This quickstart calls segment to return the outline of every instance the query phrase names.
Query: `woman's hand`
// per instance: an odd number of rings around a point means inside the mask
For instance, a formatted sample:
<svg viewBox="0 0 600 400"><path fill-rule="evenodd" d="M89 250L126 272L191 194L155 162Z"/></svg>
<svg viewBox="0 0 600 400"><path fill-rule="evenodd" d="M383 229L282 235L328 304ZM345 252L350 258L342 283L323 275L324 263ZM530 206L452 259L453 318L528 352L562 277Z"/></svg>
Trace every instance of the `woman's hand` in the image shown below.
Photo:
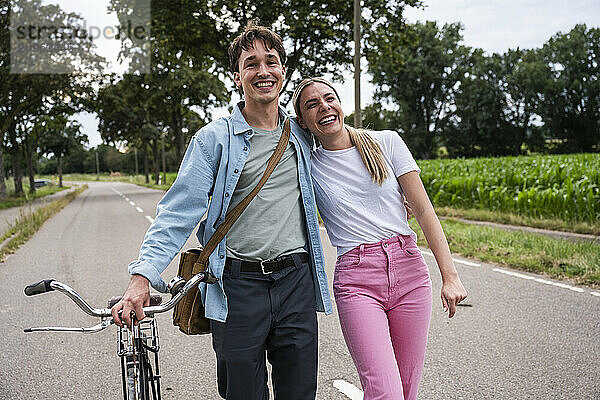
<svg viewBox="0 0 600 400"><path fill-rule="evenodd" d="M444 280L442 285L441 296L442 304L445 312L449 312L448 317L451 318L453 317L456 311L456 306L463 300L467 297L467 293L461 282L459 277L457 275L455 278L449 279Z"/></svg>

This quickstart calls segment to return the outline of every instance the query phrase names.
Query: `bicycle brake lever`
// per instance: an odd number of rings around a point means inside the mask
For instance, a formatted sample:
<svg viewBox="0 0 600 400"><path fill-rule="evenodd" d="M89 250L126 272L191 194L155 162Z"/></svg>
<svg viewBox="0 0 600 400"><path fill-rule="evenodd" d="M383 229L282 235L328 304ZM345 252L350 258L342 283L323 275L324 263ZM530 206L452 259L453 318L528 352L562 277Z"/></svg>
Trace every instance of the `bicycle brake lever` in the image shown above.
<svg viewBox="0 0 600 400"><path fill-rule="evenodd" d="M60 327L40 327L28 328L24 329L24 333L39 332L72 332L91 333L95 333L105 329L111 325L115 323L112 319L106 319L102 321L98 324L87 328L82 328Z"/></svg>

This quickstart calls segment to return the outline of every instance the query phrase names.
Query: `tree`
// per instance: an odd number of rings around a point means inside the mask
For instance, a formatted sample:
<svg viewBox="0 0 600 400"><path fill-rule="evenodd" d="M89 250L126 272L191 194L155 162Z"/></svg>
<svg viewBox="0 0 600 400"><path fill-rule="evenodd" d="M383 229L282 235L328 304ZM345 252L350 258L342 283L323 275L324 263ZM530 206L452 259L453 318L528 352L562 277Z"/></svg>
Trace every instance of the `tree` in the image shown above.
<svg viewBox="0 0 600 400"><path fill-rule="evenodd" d="M32 176L32 158L37 149L33 138L29 137L37 117L47 113L54 107L58 107L62 110L69 109L71 114L83 105L91 90L91 76L102 68L101 58L93 53L91 37L84 35L72 35L68 41L59 39L47 30L37 30L38 37L30 38L26 35L10 43L9 21L14 26L17 39L23 31L36 35L36 30L28 31L23 29L50 26L71 28L72 30L85 31L81 18L75 14L65 12L57 5L42 5L40 0L14 3L12 7L9 1L0 2L0 65L0 134L6 138L10 152L16 193L22 193L21 156L25 155L30 177ZM0 188L5 176L0 173Z"/></svg>
<svg viewBox="0 0 600 400"><path fill-rule="evenodd" d="M317 0L309 2L296 2L288 0L271 1L239 0L214 0L208 2L211 10L216 16L216 26L221 38L222 55L227 55L226 50L233 38L239 34L250 20L257 19L262 25L273 28L283 39L288 53L286 80L283 86L282 103L285 107L289 103L294 88L303 77L314 76L331 75L334 80L341 81L343 70L351 67L353 52L353 3L345 0ZM363 6L363 27L385 26L387 15L401 16L403 9L408 6L421 6L421 0L390 1L386 0L365 0ZM227 69L228 63L226 58L222 58L219 63Z"/></svg>
<svg viewBox="0 0 600 400"><path fill-rule="evenodd" d="M236 0L176 0L168 2L152 2L150 53L152 57L151 76L146 82L156 99L160 99L161 105L155 109L154 116L163 132L167 132L180 160L183 155L187 133L193 133L197 127L210 120L212 107L220 106L229 101L229 94L224 83L231 80L227 50L233 38L239 34L250 20L256 19L261 24L272 28L281 35L288 53L287 72L282 101L284 106L289 102L294 85L301 77L332 74L335 79L341 79L343 68L352 64L352 4L342 0L319 0L311 2ZM366 0L364 26L385 24L384 16L391 12L400 14L406 5L420 5L420 0L395 1L383 0ZM110 9L119 15L121 25L125 24L130 15L140 9L140 0L111 0ZM145 56L144 49L123 38L121 51L125 57L130 56L140 61Z"/></svg>
<svg viewBox="0 0 600 400"><path fill-rule="evenodd" d="M219 47L220 40L213 21L207 11L207 5L202 1L176 0L171 2L156 2L152 3L150 53L152 61L148 76L144 77L144 83L155 101L160 103L160 107L156 107L154 116L171 135L179 160L183 158L186 142L184 132L189 131L186 118L192 110L197 110L198 119L210 119L210 108L224 105L230 98L215 66L215 58L220 58L218 53L222 51ZM139 8L140 0L111 0L110 10L116 11L122 26L126 26L128 18ZM122 52L124 56L142 57L144 49L122 36ZM133 76L142 76L135 71Z"/></svg>
<svg viewBox="0 0 600 400"><path fill-rule="evenodd" d="M62 161L64 156L70 153L70 151L79 145L88 141L87 135L81 133L81 126L76 122L68 121L66 117L59 115L60 116L47 117L45 122L45 133L40 139L40 147L43 153L53 155L57 160L57 172L59 176L59 186L63 187L63 181L62 176L63 172L62 167Z"/></svg>
<svg viewBox="0 0 600 400"><path fill-rule="evenodd" d="M476 49L469 58L469 66L455 93L454 100L455 111L448 118L448 122L442 135L443 140L448 152L451 157L461 156L470 157L510 154L515 143L515 131L505 115L508 109L505 95L502 90L502 80L505 78L501 55L495 54L488 58L481 49Z"/></svg>
<svg viewBox="0 0 600 400"><path fill-rule="evenodd" d="M370 130L397 130L397 127L393 127L393 112L385 109L378 103L373 103L362 109L361 114L364 128ZM352 126L354 122L354 112L345 117L345 123Z"/></svg>
<svg viewBox="0 0 600 400"><path fill-rule="evenodd" d="M561 151L573 152L600 151L600 28L587 28L585 24L578 24L567 34L557 33L543 46L542 53L552 76L551 84L547 85L543 93L543 102L539 109L547 131L552 137L563 141Z"/></svg>
<svg viewBox="0 0 600 400"><path fill-rule="evenodd" d="M506 99L505 118L514 132L512 155L519 155L522 151L523 145L527 145L531 150L539 146L542 139L539 135L539 131L533 123L540 117L538 111L543 98L543 92L550 80L550 71L548 67L543 61L539 50L508 50L500 59L503 70L503 76L500 82L501 88Z"/></svg>
<svg viewBox="0 0 600 400"><path fill-rule="evenodd" d="M142 151L146 183L149 183L148 151L151 147L154 151L154 161L158 158L157 144L162 130L162 123L159 118L162 114L156 110L160 108L162 100L160 92L151 89L149 82L154 78L150 75L126 75L119 81L115 83L110 83L99 90L95 108L99 118L99 128L102 138L108 143L127 143L138 148ZM159 165L155 165L155 171Z"/></svg>
<svg viewBox="0 0 600 400"><path fill-rule="evenodd" d="M406 25L402 19L393 15L388 24L376 27L368 39L369 47L366 54L369 64L369 71L373 77L373 82L376 86L375 100L390 103L394 112L393 123L401 132L406 142L417 157L429 158L433 155L444 125L453 111L453 97L465 72L470 49L459 44L462 40L461 24L445 24L440 30L435 22L417 23L413 25Z"/></svg>

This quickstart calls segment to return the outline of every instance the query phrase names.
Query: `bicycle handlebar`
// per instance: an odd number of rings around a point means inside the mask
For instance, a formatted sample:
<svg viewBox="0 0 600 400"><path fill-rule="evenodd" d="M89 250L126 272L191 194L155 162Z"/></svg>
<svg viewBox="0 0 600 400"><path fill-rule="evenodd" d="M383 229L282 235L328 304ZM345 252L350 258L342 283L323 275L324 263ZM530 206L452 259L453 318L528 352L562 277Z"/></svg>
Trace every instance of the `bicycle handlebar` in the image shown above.
<svg viewBox="0 0 600 400"><path fill-rule="evenodd" d="M95 308L91 306L73 289L68 285L52 279L48 279L26 286L25 291L26 295L31 296L55 290L61 292L67 296L85 312L89 315L95 317L100 317L103 321L99 324L90 328L63 328L57 327L29 328L24 330L25 332L42 331L66 331L89 332L96 332L104 329L114 323L112 316L111 308ZM155 314L165 312L175 307L192 288L202 282L212 283L216 282L216 278L209 272L201 272L193 276L188 282L180 278L173 279L178 283L170 288L172 296L170 300L163 304L154 306L144 307L143 310L146 316L151 317Z"/></svg>

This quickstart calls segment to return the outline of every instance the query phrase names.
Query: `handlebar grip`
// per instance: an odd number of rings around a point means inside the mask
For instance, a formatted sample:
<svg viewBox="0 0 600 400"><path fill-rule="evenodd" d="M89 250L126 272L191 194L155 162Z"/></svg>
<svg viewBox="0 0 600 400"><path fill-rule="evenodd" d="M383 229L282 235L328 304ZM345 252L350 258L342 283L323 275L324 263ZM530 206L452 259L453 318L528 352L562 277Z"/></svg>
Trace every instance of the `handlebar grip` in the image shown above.
<svg viewBox="0 0 600 400"><path fill-rule="evenodd" d="M38 282L34 284L31 284L25 287L24 292L27 296L31 296L51 291L55 291L54 290L50 285L54 280L55 279L46 279L48 280L43 280Z"/></svg>

